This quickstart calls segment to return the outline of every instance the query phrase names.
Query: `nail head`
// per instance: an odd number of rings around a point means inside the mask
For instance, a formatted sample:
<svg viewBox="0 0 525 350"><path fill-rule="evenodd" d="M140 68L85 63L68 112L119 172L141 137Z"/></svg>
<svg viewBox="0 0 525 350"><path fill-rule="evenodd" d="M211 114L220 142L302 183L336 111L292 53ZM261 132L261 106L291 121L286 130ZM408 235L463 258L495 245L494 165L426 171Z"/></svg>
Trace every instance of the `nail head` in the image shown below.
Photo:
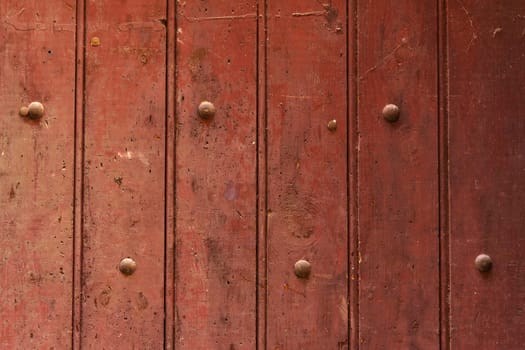
<svg viewBox="0 0 525 350"><path fill-rule="evenodd" d="M208 101L204 101L199 104L198 109L198 113L200 117L204 119L208 119L212 118L215 114L216 110L214 104Z"/></svg>
<svg viewBox="0 0 525 350"><path fill-rule="evenodd" d="M129 258L125 258L121 260L119 265L119 269L121 273L127 276L132 275L135 271L137 267L136 263L133 259Z"/></svg>
<svg viewBox="0 0 525 350"><path fill-rule="evenodd" d="M300 278L308 278L311 272L311 265L308 261L301 259L296 262L294 266L294 271L296 276Z"/></svg>
<svg viewBox="0 0 525 350"><path fill-rule="evenodd" d="M28 111L27 116L32 119L37 119L42 117L44 113L44 106L39 102L32 102L27 106Z"/></svg>
<svg viewBox="0 0 525 350"><path fill-rule="evenodd" d="M491 270L493 263L491 257L485 254L481 254L476 257L475 261L475 265L477 269L481 272L486 272Z"/></svg>
<svg viewBox="0 0 525 350"><path fill-rule="evenodd" d="M382 113L385 120L389 121L390 122L395 122L399 119L400 115L400 110L398 106L394 104L387 104L383 109Z"/></svg>
<svg viewBox="0 0 525 350"><path fill-rule="evenodd" d="M334 118L334 120L330 120L327 125L328 129L331 131L335 131L337 128L337 122Z"/></svg>

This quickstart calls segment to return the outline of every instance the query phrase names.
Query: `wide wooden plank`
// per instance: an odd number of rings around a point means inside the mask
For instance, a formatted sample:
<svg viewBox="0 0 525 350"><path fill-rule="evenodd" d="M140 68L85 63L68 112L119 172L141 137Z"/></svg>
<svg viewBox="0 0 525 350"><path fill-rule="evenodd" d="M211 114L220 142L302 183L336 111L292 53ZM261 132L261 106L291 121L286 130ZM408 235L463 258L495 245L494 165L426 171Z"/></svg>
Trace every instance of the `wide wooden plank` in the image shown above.
<svg viewBox="0 0 525 350"><path fill-rule="evenodd" d="M267 198L267 289L266 332L268 349L340 349L348 347L348 255L347 155L346 2L339 0L324 4L314 1L268 1L266 17L267 25L266 81L267 87ZM294 273L294 264L302 258L312 264L309 278L298 278ZM335 119L337 126L335 130L329 130L328 123Z"/></svg>
<svg viewBox="0 0 525 350"><path fill-rule="evenodd" d="M525 273L525 237L522 232L525 225L525 172L525 99L525 58L524 54L525 2L518 0L482 2L469 0L450 1L448 19L449 86L450 229L451 290L451 349L523 349L525 342L525 285L523 277ZM493 270L482 274L474 267L474 259L481 253L489 254L493 261Z"/></svg>
<svg viewBox="0 0 525 350"><path fill-rule="evenodd" d="M130 348L161 349L164 343L164 258L165 158L166 2L161 0L121 1L102 0L86 2L86 54L85 71L84 166L83 285L81 331L82 347L95 349ZM118 271L119 261L127 256L136 261L137 271L128 277Z"/></svg>
<svg viewBox="0 0 525 350"><path fill-rule="evenodd" d="M56 0L44 2L34 0L20 1L9 0L0 2L0 105L2 110L0 121L0 243L1 252L0 265L0 349L56 348L58 344L67 347L71 346L73 218L73 200L75 81L75 4ZM41 120L29 120L18 115L19 108L33 101L44 103L45 113Z"/></svg>
<svg viewBox="0 0 525 350"><path fill-rule="evenodd" d="M358 174L360 277L359 308L359 340L361 349L435 349L439 347L438 212L437 95L437 7L435 1L402 1L392 2L358 1L358 110L359 144ZM400 106L400 119L392 124L382 117L383 106L391 103Z"/></svg>
<svg viewBox="0 0 525 350"><path fill-rule="evenodd" d="M177 60L176 211L176 226L175 293L176 315L175 348L182 349L254 349L256 339L256 158L256 91L257 33L256 1L209 0L178 2L177 13ZM216 115L208 119L201 119L197 113L198 106L203 101L214 103Z"/></svg>

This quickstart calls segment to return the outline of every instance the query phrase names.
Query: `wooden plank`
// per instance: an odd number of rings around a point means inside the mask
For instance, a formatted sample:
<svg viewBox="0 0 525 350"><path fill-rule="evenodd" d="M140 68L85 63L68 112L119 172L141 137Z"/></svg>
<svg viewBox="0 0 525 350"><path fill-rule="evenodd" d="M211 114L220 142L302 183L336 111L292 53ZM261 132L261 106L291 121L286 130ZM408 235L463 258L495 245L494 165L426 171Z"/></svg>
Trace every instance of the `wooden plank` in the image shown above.
<svg viewBox="0 0 525 350"><path fill-rule="evenodd" d="M348 68L347 74L348 88L348 152L347 156L348 160L349 232L349 242L348 246L349 264L349 323L350 327L349 340L350 345L348 349L359 349L359 261L360 257L359 252L359 174L358 170L359 140L358 93L358 81L357 77L358 69L358 0L352 0L348 2L348 32L347 36Z"/></svg>
<svg viewBox="0 0 525 350"><path fill-rule="evenodd" d="M73 229L74 112L75 64L75 7L61 1L9 1L0 1L0 105L2 109L0 120L0 243L2 250L0 261L0 348L9 349L53 348L58 344L71 346L71 301ZM45 114L41 120L24 119L18 115L19 107L38 100L44 104Z"/></svg>
<svg viewBox="0 0 525 350"><path fill-rule="evenodd" d="M165 151L166 25L166 2L159 0L129 1L125 3L102 0L86 3L85 109L84 130L85 134L83 255L82 347L99 349L119 347L128 349L137 348L159 349L164 346L165 188ZM137 271L131 277L120 274L118 267L120 260L126 257L132 257L137 263Z"/></svg>
<svg viewBox="0 0 525 350"><path fill-rule="evenodd" d="M525 93L525 60L523 45L525 22L525 2L518 0L499 2L481 2L466 0L449 2L448 26L450 90L449 103L449 119L451 266L451 349L521 349L525 343L523 328L525 321L525 284L523 278L525 271L523 260L525 249L525 238L522 231L525 226L525 184L523 180L525 164L525 120L524 116L525 104L523 97ZM474 260L481 252L492 256L494 267L490 273L481 273L474 267Z"/></svg>
<svg viewBox="0 0 525 350"><path fill-rule="evenodd" d="M450 255L449 245L450 243L449 200L449 175L448 152L448 85L449 83L447 39L447 11L448 7L447 0L440 0L438 3L438 54L438 103L439 107L438 114L438 151L439 162L438 166L439 176L439 238L440 261L439 265L440 291L440 349L449 349L450 329Z"/></svg>
<svg viewBox="0 0 525 350"><path fill-rule="evenodd" d="M437 92L437 7L435 1L406 1L391 2L360 1L358 5L358 89L359 163L358 167L359 208L360 290L359 294L360 322L360 349L397 348L437 349L439 345L438 215ZM389 123L382 116L382 108L389 103L398 105L402 113L397 123Z"/></svg>
<svg viewBox="0 0 525 350"><path fill-rule="evenodd" d="M82 284L82 245L83 213L83 203L84 143L84 67L85 61L84 57L85 49L85 0L77 0L76 15L76 80L75 103L75 161L74 206L74 228L73 251L73 302L72 319L73 334L72 349L80 349L81 339Z"/></svg>
<svg viewBox="0 0 525 350"><path fill-rule="evenodd" d="M257 108L257 155L258 159L257 174L258 187L257 194L258 206L257 219L257 267L256 271L257 275L257 328L256 330L257 340L256 349L267 349L266 333L267 325L266 309L267 293L267 249L267 190L267 149L266 145L267 127L266 99L267 91L267 72L266 59L267 51L266 30L267 26L266 5L266 1L258 1L257 6L257 17L258 15L257 32L258 57L257 68L258 99Z"/></svg>
<svg viewBox="0 0 525 350"><path fill-rule="evenodd" d="M257 40L256 1L209 0L196 2L177 2L177 64L176 209L176 257L175 262L176 324L175 337L177 349L212 349L216 348L251 349L255 347L256 337L256 185L256 159ZM201 120L197 114L199 103L205 100L212 102L216 108L216 115L208 120Z"/></svg>
<svg viewBox="0 0 525 350"><path fill-rule="evenodd" d="M267 316L267 348L272 349L340 349L348 347L348 254L347 155L346 2L339 0L323 5L319 1L267 1L267 54L266 58L267 82L267 174L268 178L267 199ZM308 279L300 279L294 275L294 263L303 258L312 264L312 272ZM331 132L326 126L330 120L337 120L337 129Z"/></svg>
<svg viewBox="0 0 525 350"><path fill-rule="evenodd" d="M171 1L167 1L167 58L166 67L167 77L166 82L167 86L166 107L166 181L165 203L166 213L165 272L165 350L170 350L175 348L175 340L174 336L175 328L175 285L174 281L175 275L175 198L175 134L176 78L175 74L176 54L176 3Z"/></svg>

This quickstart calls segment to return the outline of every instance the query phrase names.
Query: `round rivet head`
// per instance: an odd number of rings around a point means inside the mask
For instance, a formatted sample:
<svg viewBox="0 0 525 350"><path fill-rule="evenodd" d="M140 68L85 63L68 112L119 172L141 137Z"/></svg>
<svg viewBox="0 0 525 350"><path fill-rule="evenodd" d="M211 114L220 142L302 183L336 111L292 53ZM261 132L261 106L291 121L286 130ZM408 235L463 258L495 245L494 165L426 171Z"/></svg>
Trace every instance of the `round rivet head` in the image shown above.
<svg viewBox="0 0 525 350"><path fill-rule="evenodd" d="M334 118L334 120L330 120L327 125L328 130L333 131L335 131L337 128L337 122Z"/></svg>
<svg viewBox="0 0 525 350"><path fill-rule="evenodd" d="M91 46L98 47L96 46L100 46L101 43L100 38L95 36L96 37L92 37L90 42L91 44Z"/></svg>
<svg viewBox="0 0 525 350"><path fill-rule="evenodd" d="M294 267L294 271L296 276L300 278L308 278L311 272L311 263L305 260L299 260L295 263Z"/></svg>
<svg viewBox="0 0 525 350"><path fill-rule="evenodd" d="M387 104L383 109L382 113L385 120L389 122L395 122L399 119L400 115L400 110L398 106L393 104Z"/></svg>
<svg viewBox="0 0 525 350"><path fill-rule="evenodd" d="M42 117L44 113L44 106L39 102L32 102L27 106L28 111L27 116L32 119L38 119Z"/></svg>
<svg viewBox="0 0 525 350"><path fill-rule="evenodd" d="M490 271L493 265L493 261L492 261L491 257L485 254L481 254L476 257L475 261L475 265L477 269L481 272L486 272Z"/></svg>
<svg viewBox="0 0 525 350"><path fill-rule="evenodd" d="M135 271L137 267L136 263L133 259L129 258L125 258L120 261L119 268L120 272L127 276L132 275Z"/></svg>
<svg viewBox="0 0 525 350"><path fill-rule="evenodd" d="M199 104L198 109L198 113L200 117L204 119L208 119L212 118L215 114L216 110L214 104L208 101L204 101Z"/></svg>
<svg viewBox="0 0 525 350"><path fill-rule="evenodd" d="M29 110L27 106L24 106L19 109L19 115L23 117L27 117L29 112Z"/></svg>

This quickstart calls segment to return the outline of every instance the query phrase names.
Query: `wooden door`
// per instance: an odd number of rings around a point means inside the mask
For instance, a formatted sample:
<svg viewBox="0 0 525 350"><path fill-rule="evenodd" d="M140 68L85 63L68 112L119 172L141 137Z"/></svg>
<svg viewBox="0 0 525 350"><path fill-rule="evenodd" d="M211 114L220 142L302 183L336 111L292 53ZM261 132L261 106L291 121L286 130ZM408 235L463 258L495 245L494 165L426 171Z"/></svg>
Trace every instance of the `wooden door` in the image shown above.
<svg viewBox="0 0 525 350"><path fill-rule="evenodd" d="M209 0L195 1L129 0L5 1L0 1L0 250L0 349L522 349L525 300L523 218L525 150L523 101L525 5L520 1L345 1Z"/></svg>

